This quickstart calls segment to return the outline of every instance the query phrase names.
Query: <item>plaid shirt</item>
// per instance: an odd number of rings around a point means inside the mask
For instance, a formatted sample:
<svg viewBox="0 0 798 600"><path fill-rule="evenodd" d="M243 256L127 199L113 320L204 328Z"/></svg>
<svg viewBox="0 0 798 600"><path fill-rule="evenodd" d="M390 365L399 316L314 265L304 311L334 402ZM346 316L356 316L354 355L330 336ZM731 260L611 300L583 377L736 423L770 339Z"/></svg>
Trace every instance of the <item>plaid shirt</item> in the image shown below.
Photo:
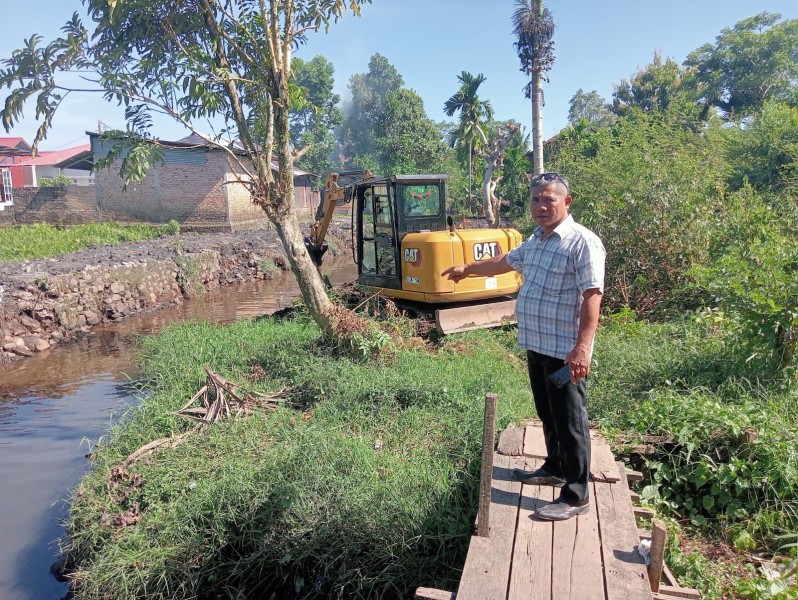
<svg viewBox="0 0 798 600"><path fill-rule="evenodd" d="M524 276L524 282L517 299L516 312L518 325L519 347L563 360L576 344L579 325L579 314L584 292L589 289L596 288L603 292L606 253L603 244L596 234L576 222L569 214L544 241L541 227L535 230L530 238L507 254L506 262Z"/></svg>

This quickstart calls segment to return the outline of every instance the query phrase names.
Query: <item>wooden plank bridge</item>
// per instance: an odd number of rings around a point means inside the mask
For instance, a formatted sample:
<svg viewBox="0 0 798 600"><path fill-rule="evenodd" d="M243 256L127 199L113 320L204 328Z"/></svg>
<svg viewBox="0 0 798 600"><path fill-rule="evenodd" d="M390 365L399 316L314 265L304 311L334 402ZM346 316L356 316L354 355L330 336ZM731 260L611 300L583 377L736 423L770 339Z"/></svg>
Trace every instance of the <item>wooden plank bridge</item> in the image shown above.
<svg viewBox="0 0 798 600"><path fill-rule="evenodd" d="M542 464L546 454L542 428L536 425L527 425L514 431L515 440L500 439L498 452L494 453L490 491L489 526L488 536L474 535L471 540L457 593L419 587L416 593L417 600L575 600L647 600L679 597L699 598L697 591L659 584L659 576L652 587L645 560L638 550L640 539L625 468L615 461L609 446L598 433L592 432L590 512L566 521L553 522L537 519L534 512L554 500L559 490L551 487L521 484L512 477L513 468L533 470Z"/></svg>

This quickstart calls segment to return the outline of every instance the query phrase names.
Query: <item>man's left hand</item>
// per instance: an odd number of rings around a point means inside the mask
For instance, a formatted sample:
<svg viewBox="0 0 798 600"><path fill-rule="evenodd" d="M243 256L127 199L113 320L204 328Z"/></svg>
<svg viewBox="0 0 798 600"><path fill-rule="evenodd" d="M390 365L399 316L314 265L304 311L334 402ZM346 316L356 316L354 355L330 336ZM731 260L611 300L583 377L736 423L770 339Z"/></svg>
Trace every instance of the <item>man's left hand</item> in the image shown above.
<svg viewBox="0 0 798 600"><path fill-rule="evenodd" d="M590 372L591 356L590 348L583 344L577 344L566 357L564 362L570 365L571 382L575 384L581 379L587 376Z"/></svg>

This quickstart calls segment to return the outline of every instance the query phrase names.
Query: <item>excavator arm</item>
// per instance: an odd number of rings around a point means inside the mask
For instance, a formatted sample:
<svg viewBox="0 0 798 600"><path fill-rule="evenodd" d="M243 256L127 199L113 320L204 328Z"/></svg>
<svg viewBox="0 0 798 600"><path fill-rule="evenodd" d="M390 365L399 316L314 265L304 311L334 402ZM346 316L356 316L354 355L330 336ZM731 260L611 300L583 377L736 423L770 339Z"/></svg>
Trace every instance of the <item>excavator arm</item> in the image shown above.
<svg viewBox="0 0 798 600"><path fill-rule="evenodd" d="M304 238L306 247L315 265L320 266L322 262L322 258L328 247L325 241L326 235L336 207L350 203L353 198L356 184L373 178L373 174L367 170L337 172L330 173L325 181L325 185L321 195L321 199L315 216L315 220L310 229L310 234Z"/></svg>

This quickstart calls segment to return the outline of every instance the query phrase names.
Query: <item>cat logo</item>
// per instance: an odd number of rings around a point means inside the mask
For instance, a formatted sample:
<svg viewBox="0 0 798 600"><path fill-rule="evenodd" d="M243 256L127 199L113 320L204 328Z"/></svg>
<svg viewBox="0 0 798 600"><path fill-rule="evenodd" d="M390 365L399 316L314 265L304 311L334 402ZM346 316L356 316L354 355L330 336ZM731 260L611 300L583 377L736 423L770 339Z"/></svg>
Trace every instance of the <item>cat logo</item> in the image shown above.
<svg viewBox="0 0 798 600"><path fill-rule="evenodd" d="M405 262L412 264L414 266L418 266L421 264L422 256L420 249L414 248L406 248L404 251L404 258Z"/></svg>
<svg viewBox="0 0 798 600"><path fill-rule="evenodd" d="M474 243L474 260L479 261L501 255L502 251L498 242L483 242L483 243Z"/></svg>

